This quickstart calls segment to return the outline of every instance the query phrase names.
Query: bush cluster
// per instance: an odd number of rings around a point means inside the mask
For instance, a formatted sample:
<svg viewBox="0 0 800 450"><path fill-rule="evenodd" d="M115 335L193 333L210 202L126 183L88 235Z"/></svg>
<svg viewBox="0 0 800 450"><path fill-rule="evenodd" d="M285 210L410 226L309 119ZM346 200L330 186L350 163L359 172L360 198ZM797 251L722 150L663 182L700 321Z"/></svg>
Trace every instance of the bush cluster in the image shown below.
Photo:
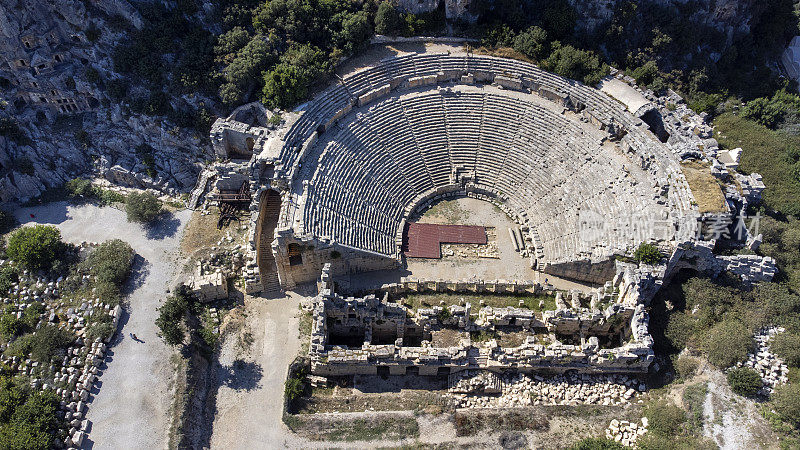
<svg viewBox="0 0 800 450"><path fill-rule="evenodd" d="M155 322L159 330L159 335L169 346L175 346L183 344L187 328L185 320L193 300L188 290L185 286L180 286L172 296L168 297L164 304L158 308L159 315Z"/></svg>
<svg viewBox="0 0 800 450"><path fill-rule="evenodd" d="M66 354L66 350L72 343L74 339L73 335L69 332L54 325L47 324L41 327L34 332L23 335L11 343L5 353L10 356L26 357L29 356L33 359L41 364L49 364L52 359L57 356L62 357Z"/></svg>
<svg viewBox="0 0 800 450"><path fill-rule="evenodd" d="M745 367L731 369L727 375L727 379L730 386L733 391L738 394L747 397L754 397L763 386L762 380L758 372L751 368Z"/></svg>
<svg viewBox="0 0 800 450"><path fill-rule="evenodd" d="M657 246L652 244L646 243L641 243L634 253L635 260L646 264L655 264L659 262L663 257L663 256Z"/></svg>
<svg viewBox="0 0 800 450"><path fill-rule="evenodd" d="M61 234L55 227L42 225L36 225L28 227L24 227L15 231L9 236L6 254L15 261L32 270L49 270L57 260L65 255L66 247L61 240Z"/></svg>

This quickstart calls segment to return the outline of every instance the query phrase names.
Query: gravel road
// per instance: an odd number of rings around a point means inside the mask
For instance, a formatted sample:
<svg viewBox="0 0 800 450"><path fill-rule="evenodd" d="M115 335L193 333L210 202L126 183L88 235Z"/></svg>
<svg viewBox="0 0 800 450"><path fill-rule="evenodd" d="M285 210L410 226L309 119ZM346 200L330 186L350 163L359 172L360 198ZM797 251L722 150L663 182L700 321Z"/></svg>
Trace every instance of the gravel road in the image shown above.
<svg viewBox="0 0 800 450"><path fill-rule="evenodd" d="M124 212L113 208L89 205L71 206L61 201L41 206L18 209L15 214L21 223L37 223L54 225L59 228L65 241L76 243L87 241L98 242L118 238L129 243L137 253L127 301L128 305L122 319L121 333L117 335L110 349L98 383L93 391L94 398L89 405L87 417L92 423L84 448L113 449L149 449L166 447L169 422L168 413L172 398L174 372L169 361L174 352L157 337L154 321L157 315L156 309L164 300L166 293L182 263L178 257L178 247L182 233L192 211L184 210L161 220L152 228L146 229L139 225L128 223ZM135 334L140 341L133 340L130 334Z"/></svg>

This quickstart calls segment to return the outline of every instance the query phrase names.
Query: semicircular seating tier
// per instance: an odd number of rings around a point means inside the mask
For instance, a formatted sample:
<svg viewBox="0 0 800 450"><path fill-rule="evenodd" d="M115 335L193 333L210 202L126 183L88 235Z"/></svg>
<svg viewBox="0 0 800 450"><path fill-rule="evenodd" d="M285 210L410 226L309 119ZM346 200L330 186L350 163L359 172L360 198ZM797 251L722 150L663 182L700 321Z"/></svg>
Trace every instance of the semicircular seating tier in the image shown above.
<svg viewBox="0 0 800 450"><path fill-rule="evenodd" d="M399 259L403 225L416 206L434 194L464 188L496 197L522 225L527 226L537 257L548 264L588 259L597 261L650 239L673 239L675 218L693 209L688 188L672 153L647 130L646 126L599 90L545 72L525 62L485 56L422 55L394 57L354 74L316 98L287 132L275 173L291 182L299 200L287 206L286 223L297 235L326 240L347 247ZM487 86L499 76L518 84L523 92ZM476 77L477 85L462 84L462 76ZM585 221L597 221L587 230Z"/></svg>

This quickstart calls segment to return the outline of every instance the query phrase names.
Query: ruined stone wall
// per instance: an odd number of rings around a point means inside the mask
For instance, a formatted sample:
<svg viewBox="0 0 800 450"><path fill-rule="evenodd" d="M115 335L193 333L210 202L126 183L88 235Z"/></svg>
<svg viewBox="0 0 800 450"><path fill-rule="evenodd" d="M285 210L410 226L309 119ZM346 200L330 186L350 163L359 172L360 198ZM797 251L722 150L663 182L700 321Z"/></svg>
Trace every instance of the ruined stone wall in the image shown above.
<svg viewBox="0 0 800 450"><path fill-rule="evenodd" d="M286 290L301 284L316 282L319 278L323 268L326 264L330 265L330 275L338 276L378 270L398 269L399 263L394 259L346 247L318 239L299 239L288 230L279 230L272 248L278 268L278 272L281 284ZM292 259L290 254L300 250L300 258Z"/></svg>
<svg viewBox="0 0 800 450"><path fill-rule="evenodd" d="M384 299L372 295L362 298L343 298L333 291L330 279L330 266L325 266L320 284L320 295L315 299L310 352L313 374L321 376L364 374L378 374L380 369L399 375L413 372L422 375L440 375L468 369L485 369L499 371L512 368L523 372L542 371L561 372L572 370L589 373L645 372L653 360L652 341L647 328L649 318L644 308L644 296L651 295L651 277L646 274L634 274L632 268L620 266L620 276L592 293L589 309L581 307L581 295L576 292L569 293L572 305L566 305L561 292L557 293L557 310L544 312L538 317L533 311L517 308L480 308L476 321L471 318L471 305L443 307L424 308L413 311L386 300L389 293L458 289L468 292L469 286L453 282L410 280L384 287ZM538 343L534 336L528 336L522 346L510 348L500 347L495 340L476 345L469 338L451 347L434 347L425 339L420 346L402 346L405 331L411 326L425 337L434 324L445 325L468 331L487 331L499 326L513 325L526 330L543 329L561 335L572 335L580 344L572 345L554 341L549 344ZM361 346L328 345L331 332L346 334L349 329L364 334ZM372 341L375 323L394 330L395 344L374 345ZM619 335L626 343L616 348L600 348L598 336ZM604 310L600 310L600 301L612 301ZM527 283L513 283L518 287Z"/></svg>

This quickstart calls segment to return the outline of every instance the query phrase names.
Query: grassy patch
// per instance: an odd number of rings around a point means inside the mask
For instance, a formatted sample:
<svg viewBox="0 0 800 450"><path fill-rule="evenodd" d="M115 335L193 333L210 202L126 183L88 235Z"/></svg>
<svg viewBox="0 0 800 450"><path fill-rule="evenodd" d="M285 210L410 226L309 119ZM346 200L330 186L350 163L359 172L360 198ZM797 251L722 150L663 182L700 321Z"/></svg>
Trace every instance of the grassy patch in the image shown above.
<svg viewBox="0 0 800 450"><path fill-rule="evenodd" d="M429 218L435 218L442 219L448 223L459 224L464 223L464 221L468 219L468 212L461 208L457 200L442 200L432 205L429 209L425 211L422 217Z"/></svg>
<svg viewBox="0 0 800 450"><path fill-rule="evenodd" d="M704 213L724 212L726 210L725 203L725 198L719 182L716 177L711 174L708 166L697 162L686 162L681 164L683 173L685 175L693 195L698 204L699 212Z"/></svg>
<svg viewBox="0 0 800 450"><path fill-rule="evenodd" d="M537 409L512 409L508 410L484 411L457 411L454 416L454 423L457 436L474 436L486 429L510 431L523 431L527 430L544 431L549 429L550 423L547 416Z"/></svg>
<svg viewBox="0 0 800 450"><path fill-rule="evenodd" d="M340 419L334 419L328 420L313 416L307 416L287 415L283 421L295 432L316 441L335 441L344 442L381 440L395 440L419 437L419 429L415 417L399 418L395 417L359 419L352 420Z"/></svg>
<svg viewBox="0 0 800 450"><path fill-rule="evenodd" d="M310 343L310 339L312 328L313 319L310 311L301 310L299 320L299 333L301 345L301 349L300 351L301 355L307 354L309 349Z"/></svg>
<svg viewBox="0 0 800 450"><path fill-rule="evenodd" d="M414 310L421 308L428 308L434 306L439 306L442 301L448 306L455 305L460 305L465 302L470 303L474 311L480 307L480 302L484 301L485 305L498 308L507 307L520 307L536 311L555 310L555 298L551 296L541 295L513 295L447 294L443 293L441 294L420 294L410 295L394 300L404 304ZM542 307L538 305L543 302ZM523 305L519 306L522 300Z"/></svg>
<svg viewBox="0 0 800 450"><path fill-rule="evenodd" d="M797 175L795 160L800 151L800 137L789 135L778 131L774 131L755 122L730 114L723 114L714 121L716 129L715 137L723 148L731 149L739 147L743 149L740 162L740 170L746 173L756 172L762 175L767 188L763 194L763 199L769 208L793 215L800 215L800 180Z"/></svg>

